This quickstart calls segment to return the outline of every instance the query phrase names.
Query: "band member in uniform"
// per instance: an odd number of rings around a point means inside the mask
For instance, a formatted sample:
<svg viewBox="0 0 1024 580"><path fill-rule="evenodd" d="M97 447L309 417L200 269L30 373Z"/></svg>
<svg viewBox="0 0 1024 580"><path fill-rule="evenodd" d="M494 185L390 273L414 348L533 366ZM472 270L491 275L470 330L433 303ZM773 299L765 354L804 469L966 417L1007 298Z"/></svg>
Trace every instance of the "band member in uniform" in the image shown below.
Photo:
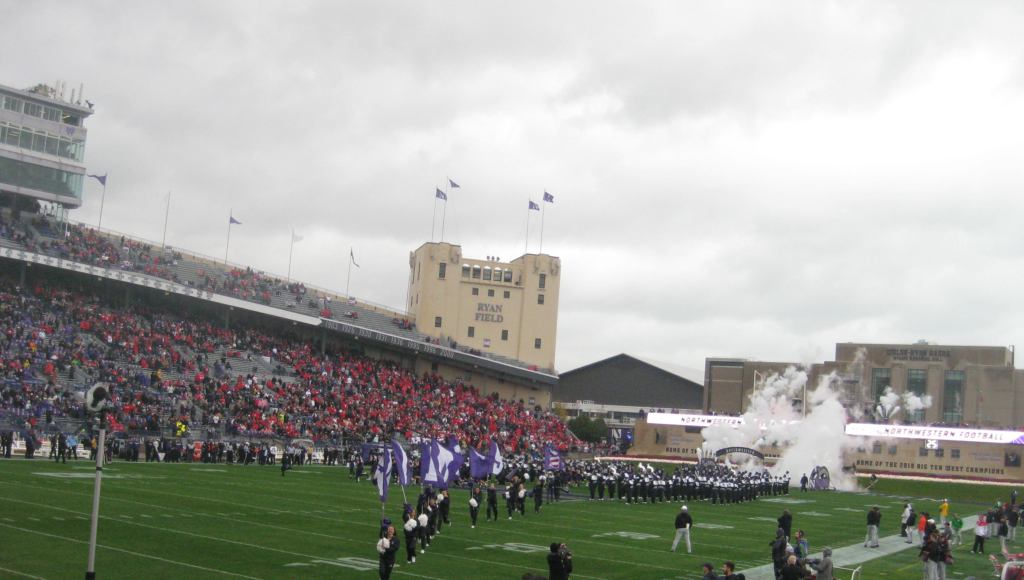
<svg viewBox="0 0 1024 580"><path fill-rule="evenodd" d="M404 507L403 518L404 523L403 527L407 553L407 564L415 564L416 542L419 536L418 529L418 521L411 505L407 503Z"/></svg>
<svg viewBox="0 0 1024 580"><path fill-rule="evenodd" d="M379 574L380 580L389 580L392 571L395 565L396 554L400 546L400 541L395 534L395 530L393 526L389 526L387 532L387 537L380 539L377 545L378 552L380 553L379 566Z"/></svg>
<svg viewBox="0 0 1024 580"><path fill-rule="evenodd" d="M494 483L490 483L487 492L487 509L486 513L487 517L487 521L491 521L491 515L493 509L493 517L496 522L498 517L497 498L497 492L495 488Z"/></svg>
<svg viewBox="0 0 1024 580"><path fill-rule="evenodd" d="M541 506L543 501L544 489L544 483L543 478L538 478L537 482L533 490L533 496L535 504L535 514L539 514L539 510Z"/></svg>
<svg viewBox="0 0 1024 580"><path fill-rule="evenodd" d="M475 485L472 490L471 497L469 501L471 518L471 528L474 528L477 520L480 504L483 500L482 490Z"/></svg>

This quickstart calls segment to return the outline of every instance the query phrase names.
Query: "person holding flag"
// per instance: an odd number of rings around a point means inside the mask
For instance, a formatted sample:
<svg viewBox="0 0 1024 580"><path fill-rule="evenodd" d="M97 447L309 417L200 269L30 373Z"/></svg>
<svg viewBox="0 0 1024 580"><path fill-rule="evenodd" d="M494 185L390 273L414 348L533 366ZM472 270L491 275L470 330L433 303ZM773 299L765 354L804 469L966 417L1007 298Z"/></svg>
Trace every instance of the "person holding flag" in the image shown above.
<svg viewBox="0 0 1024 580"><path fill-rule="evenodd" d="M482 489L475 484L472 489L471 496L469 502L471 518L471 528L475 530L475 525L477 521L480 505L483 501ZM496 511L496 505L495 507L495 513Z"/></svg>
<svg viewBox="0 0 1024 580"><path fill-rule="evenodd" d="M378 489L383 511L383 504L387 501L388 488L390 480L392 463L390 454L392 449L385 447L381 456L377 462L372 478Z"/></svg>
<svg viewBox="0 0 1024 580"><path fill-rule="evenodd" d="M407 553L407 564L414 564L416 560L415 556L416 550L416 541L419 536L418 523L415 512L408 502L403 505L403 514L402 518L404 523L403 527Z"/></svg>

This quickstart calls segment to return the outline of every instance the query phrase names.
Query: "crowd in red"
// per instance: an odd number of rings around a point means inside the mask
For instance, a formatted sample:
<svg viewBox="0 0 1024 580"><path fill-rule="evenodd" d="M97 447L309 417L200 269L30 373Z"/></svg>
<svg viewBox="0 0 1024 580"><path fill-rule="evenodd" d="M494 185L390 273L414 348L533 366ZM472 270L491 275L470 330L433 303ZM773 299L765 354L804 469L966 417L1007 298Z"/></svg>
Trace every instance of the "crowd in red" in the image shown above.
<svg viewBox="0 0 1024 580"><path fill-rule="evenodd" d="M11 281L0 281L0 327L4 332L0 355L4 384L0 404L40 418L47 409L58 416L79 414L81 406L59 379L73 376L72 382L110 382L116 397L112 418L115 430L154 428L168 422L191 423L193 430L208 424L238 434L254 433L325 440L386 438L392 433L414 436L453 436L474 447L493 439L509 452L536 449L548 444L568 452L578 443L557 416L524 408L523 402L503 401L465 385L448 383L436 375L419 376L391 361L374 359L346 349L321 353L314 344L283 335L276 331L237 324L229 330L199 315L174 316L157 303L119 307L103 295L84 288L37 284L31 288L16 288ZM233 372L232 365L251 369L245 374Z"/></svg>

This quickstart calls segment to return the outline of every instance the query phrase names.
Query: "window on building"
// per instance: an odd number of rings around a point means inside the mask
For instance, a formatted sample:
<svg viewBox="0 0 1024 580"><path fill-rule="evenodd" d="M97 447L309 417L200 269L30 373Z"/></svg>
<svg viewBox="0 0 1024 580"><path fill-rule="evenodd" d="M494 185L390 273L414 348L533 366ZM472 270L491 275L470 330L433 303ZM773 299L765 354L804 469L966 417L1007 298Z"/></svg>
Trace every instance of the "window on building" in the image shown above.
<svg viewBox="0 0 1024 580"><path fill-rule="evenodd" d="M881 443L875 443L874 445L873 443L872 453L877 454L881 454L883 451L883 447Z"/></svg>
<svg viewBox="0 0 1024 580"><path fill-rule="evenodd" d="M20 113L22 112L22 101L8 96L7 95L4 99L3 105L4 109L15 112Z"/></svg>
<svg viewBox="0 0 1024 580"><path fill-rule="evenodd" d="M541 347L542 341L540 338L536 338L535 341L535 349L540 349Z"/></svg>
<svg viewBox="0 0 1024 580"><path fill-rule="evenodd" d="M447 264L443 262L439 264L439 270L438 277L443 280L446 276L446 270Z"/></svg>
<svg viewBox="0 0 1024 580"><path fill-rule="evenodd" d="M503 296L506 299L510 298L510 291L504 291Z"/></svg>
<svg viewBox="0 0 1024 580"><path fill-rule="evenodd" d="M435 362L434 361L431 365L431 369L433 372L437 372L439 369L439 363Z"/></svg>
<svg viewBox="0 0 1024 580"><path fill-rule="evenodd" d="M418 263L417 266L417 271L416 276L417 282L420 278L421 268L421 263Z"/></svg>
<svg viewBox="0 0 1024 580"><path fill-rule="evenodd" d="M463 264L462 269L462 277L466 278L470 277L470 275L471 267L467 264Z"/></svg>
<svg viewBox="0 0 1024 580"><path fill-rule="evenodd" d="M43 119L54 122L60 122L60 111L49 107L43 107Z"/></svg>
<svg viewBox="0 0 1024 580"><path fill-rule="evenodd" d="M493 289L489 289L488 292L488 296L490 297L494 297L494 291Z"/></svg>
<svg viewBox="0 0 1024 580"><path fill-rule="evenodd" d="M919 450L919 456L922 457L927 457L928 455L928 451L929 451L927 447L920 447Z"/></svg>
<svg viewBox="0 0 1024 580"><path fill-rule="evenodd" d="M872 395L873 401L877 403L880 398L884 393L885 389L891 386L891 369L885 368L876 368L872 370Z"/></svg>
<svg viewBox="0 0 1024 580"><path fill-rule="evenodd" d="M537 303L540 305L543 305L544 303L544 295L542 294L538 294L538 299Z"/></svg>
<svg viewBox="0 0 1024 580"><path fill-rule="evenodd" d="M475 287L473 288L472 289L472 295L476 296L479 295L479 288Z"/></svg>
<svg viewBox="0 0 1024 580"><path fill-rule="evenodd" d="M947 424L958 425L962 423L963 415L963 403L964 371L947 371L945 375L943 399L943 422Z"/></svg>
<svg viewBox="0 0 1024 580"><path fill-rule="evenodd" d="M476 279L480 279L481 277L481 267L479 266L473 266L472 273L472 278Z"/></svg>
<svg viewBox="0 0 1024 580"><path fill-rule="evenodd" d="M504 271L503 280L506 284L512 282L512 272L510 269Z"/></svg>
<svg viewBox="0 0 1024 580"><path fill-rule="evenodd" d="M945 450L941 448L938 448L934 450L934 457L939 458L943 458L944 456L944 452Z"/></svg>
<svg viewBox="0 0 1024 580"><path fill-rule="evenodd" d="M435 327L440 328L442 325L442 317L438 316L439 317L435 317Z"/></svg>
<svg viewBox="0 0 1024 580"><path fill-rule="evenodd" d="M908 369L907 387L907 391L915 394L921 398L927 393L927 371L922 369ZM909 422L916 423L922 423L925 419L925 409L921 409L914 411L908 411L905 416Z"/></svg>
<svg viewBox="0 0 1024 580"><path fill-rule="evenodd" d="M485 267L483 270L483 279L489 281L491 280L491 273L492 271L490 267Z"/></svg>
<svg viewBox="0 0 1024 580"><path fill-rule="evenodd" d="M502 270L499 268L495 268L493 271L492 280L495 282L501 282L502 278Z"/></svg>
<svg viewBox="0 0 1024 580"><path fill-rule="evenodd" d="M502 330L501 333L501 339L505 341L509 340L508 339L508 330Z"/></svg>
<svg viewBox="0 0 1024 580"><path fill-rule="evenodd" d="M468 329L467 336L472 339L475 335L475 327L470 326Z"/></svg>
<svg viewBox="0 0 1024 580"><path fill-rule="evenodd" d="M892 445L888 446L888 454L891 455L896 455L897 453L897 446L895 445Z"/></svg>
<svg viewBox="0 0 1024 580"><path fill-rule="evenodd" d="M26 115L36 117L42 117L42 111L43 107L38 104L26 102L23 107L23 113Z"/></svg>
<svg viewBox="0 0 1024 580"><path fill-rule="evenodd" d="M959 459L960 457L960 450L958 449L951 449L950 452L950 457L953 459Z"/></svg>
<svg viewBox="0 0 1024 580"><path fill-rule="evenodd" d="M539 277L539 285L538 287L543 290L546 286L546 275L544 274L540 274Z"/></svg>

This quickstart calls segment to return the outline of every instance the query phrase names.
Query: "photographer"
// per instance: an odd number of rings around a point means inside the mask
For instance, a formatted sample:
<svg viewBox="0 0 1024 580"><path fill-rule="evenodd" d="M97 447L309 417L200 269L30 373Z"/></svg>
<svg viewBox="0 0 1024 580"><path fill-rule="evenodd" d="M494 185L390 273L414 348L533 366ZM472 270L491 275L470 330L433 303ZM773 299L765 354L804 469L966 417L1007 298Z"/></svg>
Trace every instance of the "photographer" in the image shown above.
<svg viewBox="0 0 1024 580"><path fill-rule="evenodd" d="M572 555L564 543L552 543L550 547L551 552L547 557L549 568L549 580L569 580L569 576L572 572Z"/></svg>

